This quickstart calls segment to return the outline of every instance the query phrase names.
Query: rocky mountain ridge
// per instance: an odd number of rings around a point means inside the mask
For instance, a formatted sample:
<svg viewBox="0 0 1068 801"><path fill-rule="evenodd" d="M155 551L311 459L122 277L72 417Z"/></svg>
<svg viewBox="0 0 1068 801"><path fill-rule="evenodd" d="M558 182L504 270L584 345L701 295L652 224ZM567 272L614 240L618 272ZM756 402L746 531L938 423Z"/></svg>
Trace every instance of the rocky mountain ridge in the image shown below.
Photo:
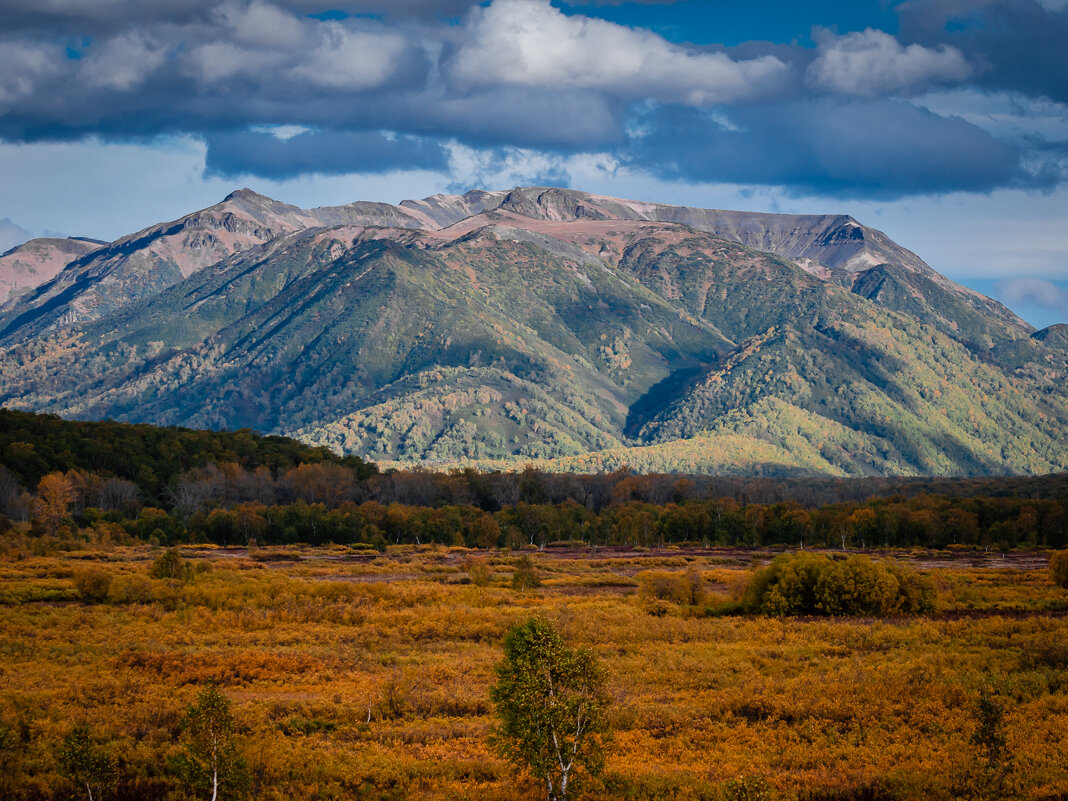
<svg viewBox="0 0 1068 801"><path fill-rule="evenodd" d="M107 243L83 238L56 238L44 237L29 240L0 254L0 305L52 279L71 262Z"/></svg>
<svg viewBox="0 0 1068 801"><path fill-rule="evenodd" d="M868 475L1039 473L1067 469L1068 396L1064 390L1068 358L1058 330L1036 332L997 303L957 286L878 232L844 216L798 217L689 209L608 198L569 190L524 188L383 204L362 204L301 210L242 189L211 208L126 238L79 258L29 300L0 308L0 403L63 415L296 434L306 441L381 461L505 465L528 461L583 470L617 466L727 473ZM136 279L153 260L170 262L171 278L154 283ZM81 288L53 305L66 286Z"/></svg>
<svg viewBox="0 0 1068 801"><path fill-rule="evenodd" d="M34 336L51 328L101 317L126 304L156 294L192 274L231 255L295 231L340 224L399 225L419 226L422 222L388 204L364 202L305 210L244 189L231 193L220 203L167 223L161 223L87 251L66 263L60 272L0 309L0 341L17 337Z"/></svg>
<svg viewBox="0 0 1068 801"><path fill-rule="evenodd" d="M777 254L826 279L851 286L859 293L877 301L885 294L924 294L933 284L959 304L1026 334L1032 329L1002 305L940 275L910 251L896 244L880 231L864 226L847 215L796 215L714 210L625 200L567 189L519 187L509 191L473 190L463 195L438 195L394 205L366 202L304 210L245 189L235 191L220 203L169 223L162 223L72 258L61 272L42 280L14 303L0 308L0 341L15 341L24 334L36 335L54 326L100 317L128 302L149 296L234 253L292 231L324 226L355 225L428 231L464 231L505 219L525 229L528 220L559 222L608 220L682 224L766 252ZM987 347L1001 337L981 324L979 334ZM884 265L891 265L899 271L889 281L900 286L888 292Z"/></svg>

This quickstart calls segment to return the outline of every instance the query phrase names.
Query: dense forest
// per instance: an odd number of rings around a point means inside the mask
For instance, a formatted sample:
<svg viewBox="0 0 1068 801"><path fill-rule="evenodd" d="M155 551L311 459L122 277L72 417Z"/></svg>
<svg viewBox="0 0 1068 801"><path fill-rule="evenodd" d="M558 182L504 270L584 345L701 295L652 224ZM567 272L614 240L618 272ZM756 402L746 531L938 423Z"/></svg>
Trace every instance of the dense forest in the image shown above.
<svg viewBox="0 0 1068 801"><path fill-rule="evenodd" d="M280 437L264 437L248 431L214 433L114 423L81 423L0 410L0 511L5 528L29 523L28 533L46 542L74 544L87 538L136 539L162 544L209 542L223 545L270 544L363 544L381 549L392 543L464 545L470 547L542 547L565 544L651 546L678 544L749 546L774 545L851 548L976 546L985 548L1062 547L1068 542L1068 475L997 479L730 479L672 474L638 475L625 468L609 474L583 475L544 473L532 467L516 472L390 470L379 474L374 465Z"/></svg>
<svg viewBox="0 0 1068 801"><path fill-rule="evenodd" d="M361 479L375 472L374 467L353 456L340 458L327 448L313 448L287 437L262 435L248 429L233 431L208 431L127 423L66 421L52 415L38 415L0 408L0 463L26 486L33 486L48 472L76 470L135 483L145 502L160 503L168 487L185 471L208 464L232 464L250 470L262 467L274 471L302 464L340 464L352 468Z"/></svg>

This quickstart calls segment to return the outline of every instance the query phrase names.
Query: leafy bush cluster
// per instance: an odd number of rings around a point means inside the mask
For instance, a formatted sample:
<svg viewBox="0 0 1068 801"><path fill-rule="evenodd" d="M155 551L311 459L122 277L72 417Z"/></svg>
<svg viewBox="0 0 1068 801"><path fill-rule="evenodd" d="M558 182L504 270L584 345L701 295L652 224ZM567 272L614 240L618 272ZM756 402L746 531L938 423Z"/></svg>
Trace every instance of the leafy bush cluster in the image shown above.
<svg viewBox="0 0 1068 801"><path fill-rule="evenodd" d="M704 578L699 571L692 567L684 572L658 571L645 571L638 576L640 584L639 596L648 601L666 601L683 606L699 606L707 600L707 591Z"/></svg>
<svg viewBox="0 0 1068 801"><path fill-rule="evenodd" d="M1052 577L1055 583L1064 588L1068 588L1068 550L1062 550L1053 553L1050 558L1049 563L1049 569Z"/></svg>
<svg viewBox="0 0 1068 801"><path fill-rule="evenodd" d="M799 553L780 556L756 573L745 593L745 607L751 611L774 615L883 615L924 613L934 609L935 588L930 580L891 560L876 562L862 556L851 556L842 560L833 559L825 555Z"/></svg>

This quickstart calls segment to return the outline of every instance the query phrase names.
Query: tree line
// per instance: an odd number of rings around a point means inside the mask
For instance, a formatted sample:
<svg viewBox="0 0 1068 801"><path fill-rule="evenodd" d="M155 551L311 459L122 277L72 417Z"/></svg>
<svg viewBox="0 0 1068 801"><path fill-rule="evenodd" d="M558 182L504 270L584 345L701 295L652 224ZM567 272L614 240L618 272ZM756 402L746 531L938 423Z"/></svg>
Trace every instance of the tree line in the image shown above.
<svg viewBox="0 0 1068 801"><path fill-rule="evenodd" d="M581 543L592 546L655 547L680 543L727 546L779 545L852 548L965 545L990 548L1063 547L1068 543L1068 474L1026 478L833 480L821 478L780 480L636 473L626 470L590 475L548 473L532 468L509 472L390 470L281 437L265 437L250 431L210 432L117 423L72 423L53 417L0 409L0 527L65 541L133 538L161 543L210 542L222 545L269 544L361 544L381 548L392 543L437 543L487 548Z"/></svg>
<svg viewBox="0 0 1068 801"><path fill-rule="evenodd" d="M494 511L470 502L431 506L353 499L367 489L342 466L293 467L273 480L273 503L190 493L191 501L166 508L140 505L131 493L122 503L108 503L108 482L77 472L47 474L32 493L24 490L13 500L1 501L0 530L65 547L88 541L100 544L138 540L155 544L214 543L222 546L324 544L362 545L380 549L392 544L443 544L485 549L559 546L660 547L671 545L755 547L775 545L851 549L899 547L1062 548L1068 543L1068 499L956 498L938 495L901 496L807 507L796 502L740 504L732 498L682 499L659 505L623 497L597 509L569 499L559 503L515 501Z"/></svg>

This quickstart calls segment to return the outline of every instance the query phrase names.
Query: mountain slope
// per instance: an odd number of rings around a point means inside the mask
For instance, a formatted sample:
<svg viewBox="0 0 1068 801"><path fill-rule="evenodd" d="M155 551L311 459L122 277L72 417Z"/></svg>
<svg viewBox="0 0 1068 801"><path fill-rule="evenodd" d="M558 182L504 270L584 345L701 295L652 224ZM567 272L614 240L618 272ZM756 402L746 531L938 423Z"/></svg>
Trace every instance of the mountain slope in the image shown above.
<svg viewBox="0 0 1068 801"><path fill-rule="evenodd" d="M865 474L1039 472L1065 468L1061 437L1068 415L1063 393L1028 399L1025 384L931 325L883 308L786 260L681 225L583 217L570 221L529 218L499 207L438 231L351 226L300 230L256 245L204 269L159 294L36 344L8 349L0 359L1 400L8 404L75 415L297 433L306 441L379 459L445 462L540 458L596 461L590 454L630 452L661 468L688 462L724 472Z"/></svg>
<svg viewBox="0 0 1068 801"><path fill-rule="evenodd" d="M4 303L53 278L70 262L95 250L105 243L82 238L36 238L28 241L0 255L0 303Z"/></svg>
<svg viewBox="0 0 1068 801"><path fill-rule="evenodd" d="M159 224L92 250L69 264L53 278L0 311L0 342L23 341L62 325L99 318L141 298L153 296L186 277L229 256L291 232L321 226L348 223L421 227L424 222L393 206L377 203L361 203L304 210L243 189L232 193L220 203L171 222Z"/></svg>
<svg viewBox="0 0 1068 801"><path fill-rule="evenodd" d="M844 215L792 215L713 210L625 200L566 189L519 187L510 191L472 191L460 196L439 195L394 206L366 202L304 210L240 189L217 205L121 239L67 266L62 273L0 312L0 343L21 342L68 323L100 317L131 301L154 295L181 279L236 252L286 233L316 227L350 224L448 231L509 220L522 230L535 221L552 223L597 220L642 221L683 225L790 259L826 280L848 286L888 309L913 313L914 298L938 296L931 320L953 337L988 349L998 342L1026 336L1033 330L1005 307L941 276L915 255L880 233ZM886 271L893 273L889 289Z"/></svg>
<svg viewBox="0 0 1068 801"><path fill-rule="evenodd" d="M82 283L80 295L12 328L0 353L0 403L65 415L295 434L306 442L389 462L513 464L532 459L569 467L619 466L775 475L965 474L1038 473L1068 469L1068 365L1058 329L1034 334L997 303L950 283L910 253L847 217L806 218L697 210L626 201L565 190L518 189L407 201L400 207L366 203L306 211L243 191L213 208L125 239L132 256ZM150 289L134 257L149 260L184 253L187 275ZM187 250L194 233L222 258ZM738 238L758 239L764 251L742 244Z"/></svg>

